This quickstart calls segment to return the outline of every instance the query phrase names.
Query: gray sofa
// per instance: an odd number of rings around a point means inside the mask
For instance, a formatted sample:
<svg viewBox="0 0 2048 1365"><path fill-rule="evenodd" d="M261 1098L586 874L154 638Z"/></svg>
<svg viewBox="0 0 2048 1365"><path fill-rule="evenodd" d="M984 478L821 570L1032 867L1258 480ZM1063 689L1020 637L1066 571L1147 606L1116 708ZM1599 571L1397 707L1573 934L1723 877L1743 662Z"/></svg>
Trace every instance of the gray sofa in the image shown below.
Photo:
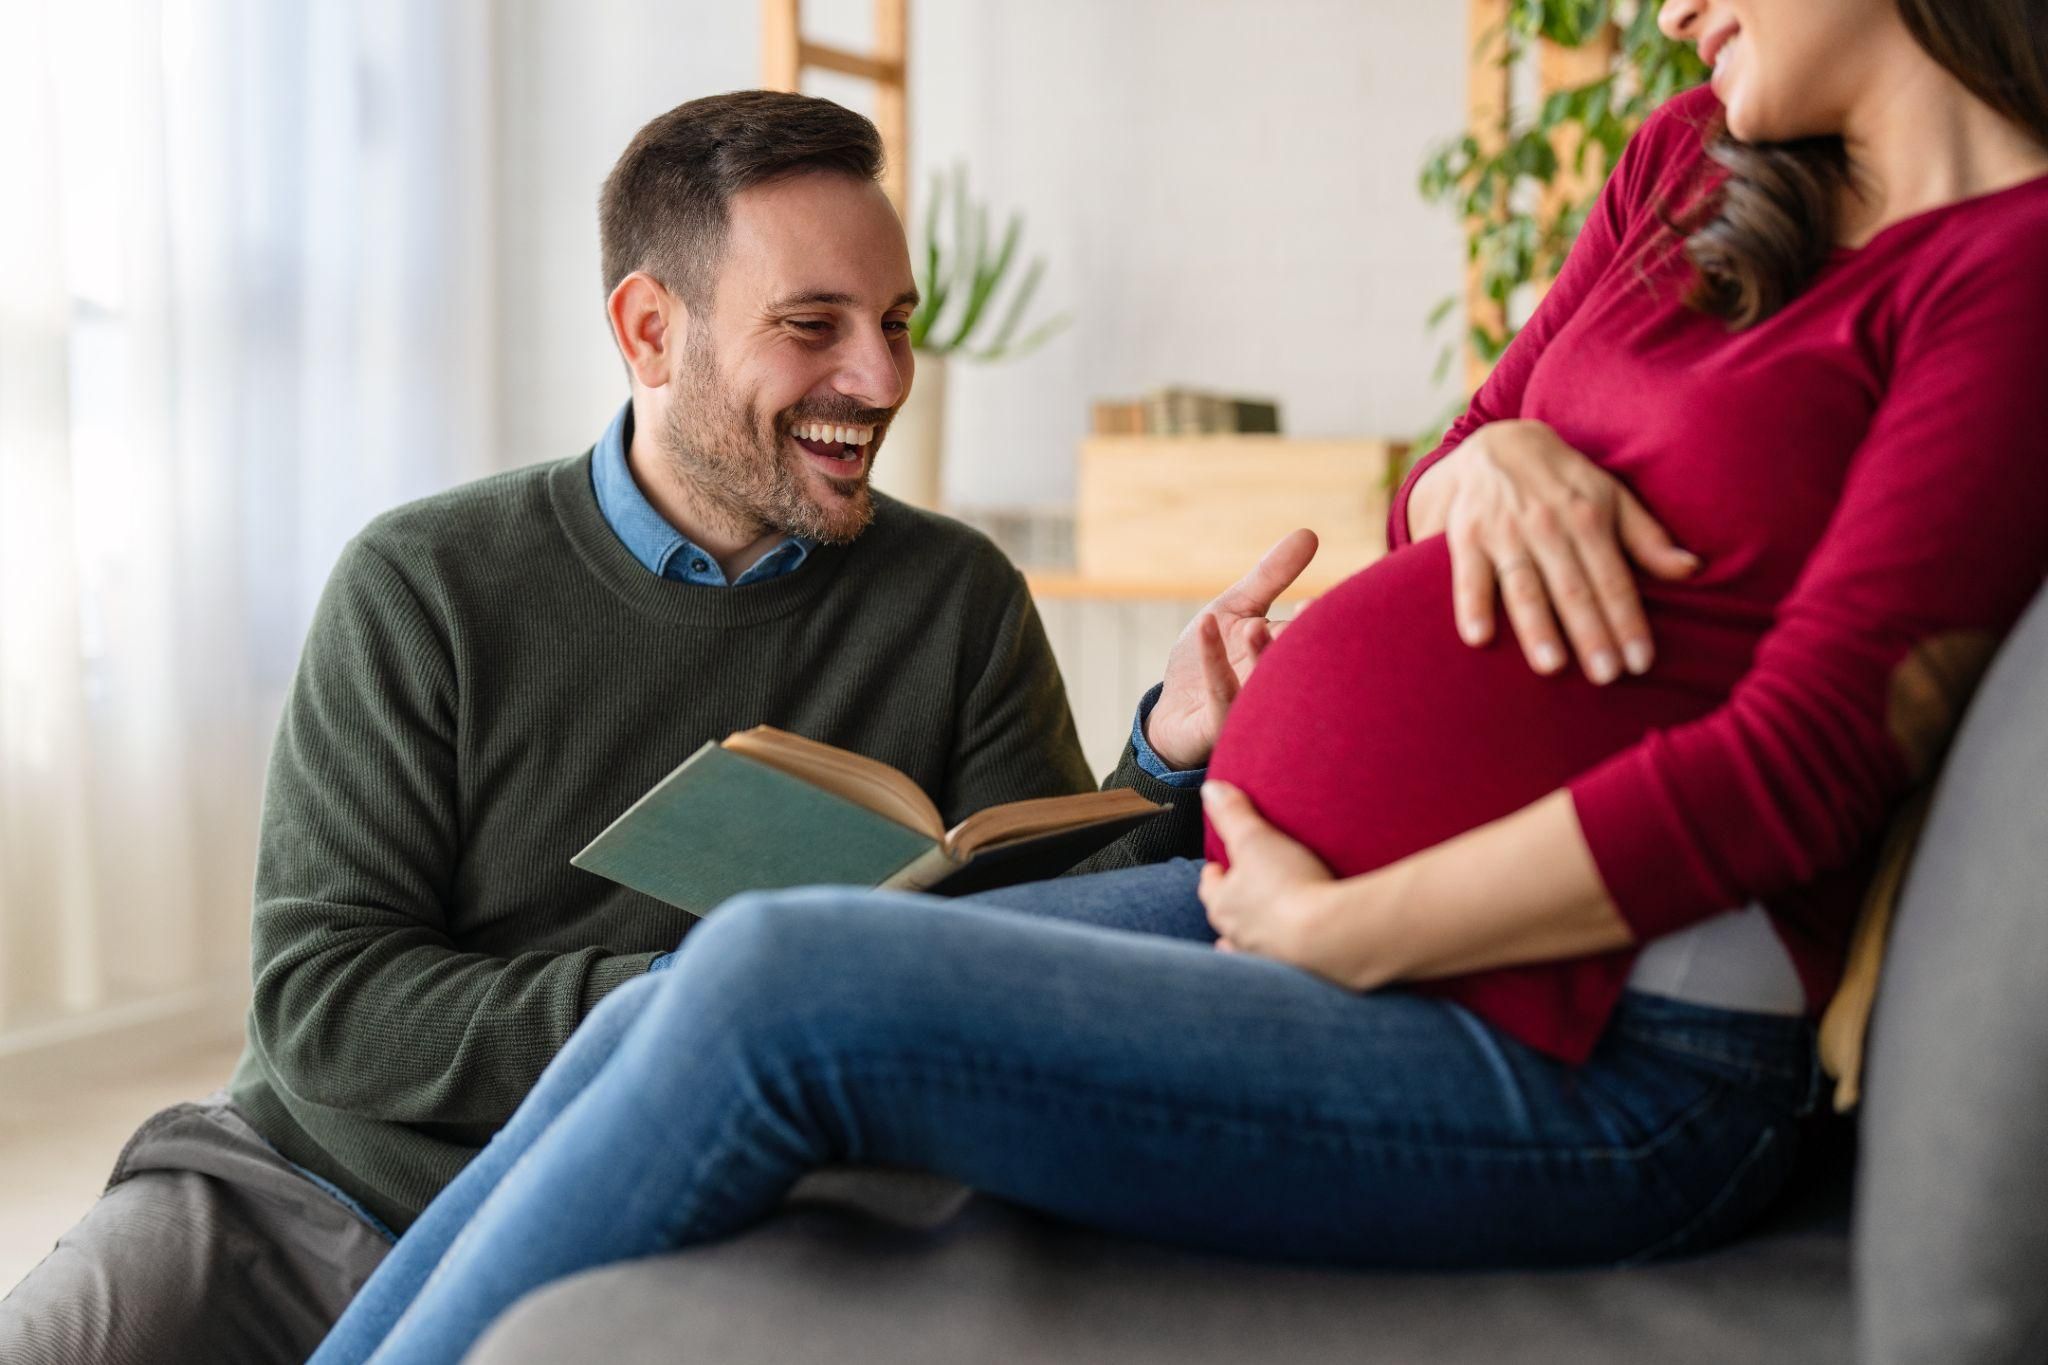
<svg viewBox="0 0 2048 1365"><path fill-rule="evenodd" d="M1739 1244L1692 1259L1625 1271L1468 1275L1373 1274L1260 1265L1107 1238L1056 1224L935 1180L873 1172L830 1173L809 1181L775 1220L725 1243L590 1273L541 1290L516 1306L469 1356L474 1365L575 1361L803 1365L807 1362L1146 1362L1648 1362L1943 1362L2048 1362L2048 845L2048 595L2042 596L1999 656L1964 720L1903 896L1873 1020L1863 1106L1855 1121L1818 1125L1786 1199Z"/></svg>

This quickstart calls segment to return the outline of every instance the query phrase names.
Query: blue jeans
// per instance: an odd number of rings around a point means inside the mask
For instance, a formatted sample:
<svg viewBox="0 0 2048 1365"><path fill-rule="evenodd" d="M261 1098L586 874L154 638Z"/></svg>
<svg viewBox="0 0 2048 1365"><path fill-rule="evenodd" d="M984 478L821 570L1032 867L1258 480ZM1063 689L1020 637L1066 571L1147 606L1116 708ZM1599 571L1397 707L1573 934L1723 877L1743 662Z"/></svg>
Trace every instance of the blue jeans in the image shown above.
<svg viewBox="0 0 2048 1365"><path fill-rule="evenodd" d="M1217 953L1194 892L1197 865L1183 862L993 892L971 903L825 887L735 898L687 937L672 969L626 984L593 1011L504 1130L410 1228L313 1361L455 1362L502 1310L537 1286L587 1268L725 1236L763 1218L802 1173L832 1163L933 1170L1037 1210L1114 1232L1256 1256L1392 1267L1624 1264L1701 1248L1738 1232L1778 1191L1818 1088L1809 1023L1629 995L1590 1062L1576 1069L1516 1043L1454 1004L1393 990L1357 995L1267 958Z"/></svg>

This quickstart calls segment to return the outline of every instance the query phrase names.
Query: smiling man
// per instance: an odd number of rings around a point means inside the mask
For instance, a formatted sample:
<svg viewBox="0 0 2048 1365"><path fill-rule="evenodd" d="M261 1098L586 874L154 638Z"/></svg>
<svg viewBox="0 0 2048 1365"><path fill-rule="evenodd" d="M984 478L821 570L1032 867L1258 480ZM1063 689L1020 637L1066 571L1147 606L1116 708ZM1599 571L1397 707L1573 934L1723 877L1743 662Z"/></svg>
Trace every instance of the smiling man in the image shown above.
<svg viewBox="0 0 2048 1365"><path fill-rule="evenodd" d="M673 908L570 866L570 856L703 741L766 722L881 758L915 778L951 822L987 805L1090 787L1054 661L1019 573L977 532L870 492L868 475L913 378L907 322L917 298L901 225L877 183L882 151L868 121L822 99L749 91L683 104L640 131L605 183L600 212L607 313L631 395L590 452L473 483L380 516L344 550L314 620L271 755L252 916L254 985L246 1051L227 1092L154 1116L123 1152L103 1199L0 1308L0 1358L10 1362L303 1361L400 1232L504 1122L581 1019L610 989L663 964L691 920ZM1094 860L1097 866L1161 857L1193 829L1189 793L1153 778L1133 750L1114 779L1180 808Z"/></svg>
<svg viewBox="0 0 2048 1365"><path fill-rule="evenodd" d="M865 121L830 103L753 92L685 105L643 130L605 185L601 206L609 320L635 389L628 457L634 478L663 520L698 531L697 551L735 581L773 577L820 544L844 544L868 528L875 511L867 476L888 422L908 393L914 370L908 320L918 301L900 221L871 174L880 157ZM774 146L746 147L703 106L717 106L743 128L779 116Z"/></svg>

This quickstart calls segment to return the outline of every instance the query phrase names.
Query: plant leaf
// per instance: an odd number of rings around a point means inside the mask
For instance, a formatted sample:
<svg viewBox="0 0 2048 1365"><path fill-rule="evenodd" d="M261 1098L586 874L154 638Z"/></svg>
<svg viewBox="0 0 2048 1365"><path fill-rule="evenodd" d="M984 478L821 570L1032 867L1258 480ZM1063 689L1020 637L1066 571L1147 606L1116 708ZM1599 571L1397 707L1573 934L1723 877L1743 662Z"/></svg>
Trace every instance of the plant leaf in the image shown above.
<svg viewBox="0 0 2048 1365"><path fill-rule="evenodd" d="M992 349L978 354L975 359L991 361L1024 356L1036 350L1054 335L1071 324L1071 314L1063 313L1055 316L1025 336L1022 341L1007 349Z"/></svg>
<svg viewBox="0 0 2048 1365"><path fill-rule="evenodd" d="M1625 9L1610 0L1507 0L1502 17L1474 42L1472 62L1495 68L1521 63L1538 40L1576 48L1618 28L1617 56L1605 74L1578 86L1549 93L1526 120L1506 113L1489 150L1481 147L1470 129L1438 146L1422 165L1417 186L1426 202L1446 204L1463 224L1467 265L1476 268L1479 296L1502 314L1519 289L1555 275L1583 227L1592 202L1585 196L1534 192L1560 183L1559 145L1570 142L1569 164L1575 172L1611 172L1636 126L1663 101L1707 78L1692 46L1665 39L1657 27L1657 4L1642 0ZM1467 317L1463 344L1489 364L1505 350L1516 330ZM1427 317L1433 332L1451 315L1441 301Z"/></svg>
<svg viewBox="0 0 2048 1365"><path fill-rule="evenodd" d="M1022 232L1023 222L1021 213L1012 212L1001 243L993 260L978 266L967 297L960 324L951 344L955 348L964 348L993 296L998 291L1009 268ZM986 251L986 220L981 210L977 208L978 234L978 250Z"/></svg>
<svg viewBox="0 0 2048 1365"><path fill-rule="evenodd" d="M927 349L933 325L944 307L948 293L939 246L940 210L945 198L945 176L935 171L924 224L925 247L923 277L917 281L921 300L910 321L909 336L914 348Z"/></svg>

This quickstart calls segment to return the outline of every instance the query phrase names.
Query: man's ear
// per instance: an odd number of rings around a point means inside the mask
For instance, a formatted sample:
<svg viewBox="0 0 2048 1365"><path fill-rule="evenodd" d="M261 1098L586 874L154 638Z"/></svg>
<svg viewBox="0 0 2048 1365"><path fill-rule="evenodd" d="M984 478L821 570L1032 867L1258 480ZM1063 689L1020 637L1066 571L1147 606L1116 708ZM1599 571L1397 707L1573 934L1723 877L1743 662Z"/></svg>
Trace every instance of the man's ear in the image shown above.
<svg viewBox="0 0 2048 1365"><path fill-rule="evenodd" d="M675 353L686 335L689 319L683 302L650 274L636 271L622 279L607 299L607 312L614 338L627 367L639 384L651 390L666 385L672 372Z"/></svg>

